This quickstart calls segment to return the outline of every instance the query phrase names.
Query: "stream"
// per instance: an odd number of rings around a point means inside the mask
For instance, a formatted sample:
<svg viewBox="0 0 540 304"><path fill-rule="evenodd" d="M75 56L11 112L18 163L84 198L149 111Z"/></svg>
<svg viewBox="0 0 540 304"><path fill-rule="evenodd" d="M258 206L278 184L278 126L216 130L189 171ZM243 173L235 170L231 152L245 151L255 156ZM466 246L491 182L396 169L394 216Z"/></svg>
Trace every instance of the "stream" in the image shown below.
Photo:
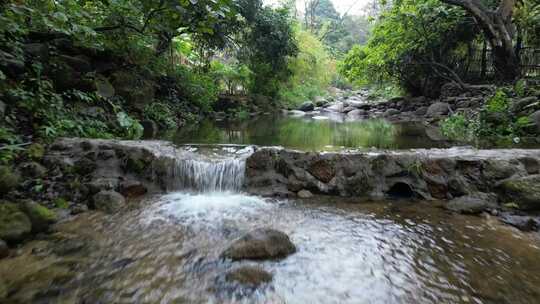
<svg viewBox="0 0 540 304"><path fill-rule="evenodd" d="M39 240L28 243L19 256L8 262L0 260L0 273L9 275L2 279L16 281L19 276L25 278L15 298L24 299L30 293L33 298L32 303L537 303L540 296L540 243L535 234L526 234L501 224L490 216L476 217L449 213L438 207L436 202L413 202L401 200L374 203L351 198L317 197L308 200L260 198L242 193L244 160L250 149L238 147L190 147L193 157L179 161L175 181L179 190L162 195L149 196L120 213L108 215L98 212L87 212L56 225L53 237L62 239L54 245L53 254L39 254L51 249L48 241ZM249 261L234 262L220 258L220 254L237 238L254 229L263 227L276 229L288 234L298 251L282 260L257 262ZM273 275L272 282L255 289L234 284L223 279L226 272L243 265L258 265ZM35 265L48 266L42 270L48 275L24 277L24 272L35 272ZM66 278L49 275L56 269L76 272Z"/></svg>

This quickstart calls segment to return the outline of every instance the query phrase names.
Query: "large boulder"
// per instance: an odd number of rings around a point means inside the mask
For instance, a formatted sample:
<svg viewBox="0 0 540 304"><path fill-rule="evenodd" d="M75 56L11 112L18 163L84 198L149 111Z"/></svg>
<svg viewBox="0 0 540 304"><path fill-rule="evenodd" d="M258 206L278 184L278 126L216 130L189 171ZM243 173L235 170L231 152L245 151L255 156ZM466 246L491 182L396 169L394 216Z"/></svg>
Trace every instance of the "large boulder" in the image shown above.
<svg viewBox="0 0 540 304"><path fill-rule="evenodd" d="M227 273L225 277L227 281L237 283L247 287L257 287L263 284L271 282L272 278L272 274L259 267L255 266L244 266L233 270Z"/></svg>
<svg viewBox="0 0 540 304"><path fill-rule="evenodd" d="M342 113L345 107L343 102L337 102L333 104L326 108L327 111Z"/></svg>
<svg viewBox="0 0 540 304"><path fill-rule="evenodd" d="M396 109L392 108L389 108L391 109L387 109L384 113L383 116L385 117L389 117L394 116L400 114L400 111Z"/></svg>
<svg viewBox="0 0 540 304"><path fill-rule="evenodd" d="M241 260L246 259L253 260L276 259L283 258L297 251L296 248L287 235L282 232L276 230L261 228L250 232L244 236L234 241L231 246L222 253L222 257L234 260Z"/></svg>
<svg viewBox="0 0 540 304"><path fill-rule="evenodd" d="M55 213L43 206L32 201L27 201L22 204L22 208L24 212L30 220L32 228L32 232L35 233L45 232L48 231L49 227L57 221L57 217Z"/></svg>
<svg viewBox="0 0 540 304"><path fill-rule="evenodd" d="M313 111L315 107L315 106L312 102L308 101L306 102L304 102L298 109L298 110L306 112Z"/></svg>
<svg viewBox="0 0 540 304"><path fill-rule="evenodd" d="M445 206L446 209L455 212L465 214L476 214L493 209L497 207L496 196L492 194L479 193L472 194L456 198L447 203Z"/></svg>
<svg viewBox="0 0 540 304"><path fill-rule="evenodd" d="M433 103L435 104L430 105L427 111L426 115L430 117L434 117L448 114L450 111L450 105L447 103L439 102Z"/></svg>
<svg viewBox="0 0 540 304"><path fill-rule="evenodd" d="M94 195L93 198L94 207L98 210L103 211L107 213L113 213L117 211L122 208L125 204L125 198L120 193L113 191L101 191Z"/></svg>
<svg viewBox="0 0 540 304"><path fill-rule="evenodd" d="M525 177L511 178L501 182L498 186L500 192L506 203L512 203L517 205L521 210L540 210L540 175L531 175Z"/></svg>
<svg viewBox="0 0 540 304"><path fill-rule="evenodd" d="M11 203L5 203L0 202L0 239L4 240L10 243L18 243L24 240L30 233L32 229L32 225L30 220L26 214L20 209L18 205Z"/></svg>

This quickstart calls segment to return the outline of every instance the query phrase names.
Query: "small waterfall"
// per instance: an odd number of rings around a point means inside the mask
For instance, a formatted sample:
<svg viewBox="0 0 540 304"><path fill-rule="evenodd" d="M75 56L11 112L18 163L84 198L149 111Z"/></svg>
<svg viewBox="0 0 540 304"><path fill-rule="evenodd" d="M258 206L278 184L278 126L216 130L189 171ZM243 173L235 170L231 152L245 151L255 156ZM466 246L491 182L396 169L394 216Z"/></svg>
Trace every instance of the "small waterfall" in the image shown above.
<svg viewBox="0 0 540 304"><path fill-rule="evenodd" d="M244 182L245 168L245 158L232 158L230 159L210 160L188 159L177 159L171 173L176 189L188 189L203 192L239 191L242 187Z"/></svg>

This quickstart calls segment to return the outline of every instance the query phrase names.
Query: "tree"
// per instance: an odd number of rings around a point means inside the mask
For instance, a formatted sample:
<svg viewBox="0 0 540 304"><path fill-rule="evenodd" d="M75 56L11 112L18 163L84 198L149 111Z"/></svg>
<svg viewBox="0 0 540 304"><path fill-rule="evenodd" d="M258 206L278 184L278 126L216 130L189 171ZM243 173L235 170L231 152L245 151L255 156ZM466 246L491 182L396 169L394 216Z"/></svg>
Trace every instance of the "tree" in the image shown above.
<svg viewBox="0 0 540 304"><path fill-rule="evenodd" d="M479 0L441 0L442 2L462 8L474 17L492 48L494 65L500 77L504 80L511 81L517 79L520 75L520 65L519 58L513 43L515 34L515 29L512 22L512 18L517 0L501 0L496 9L492 9L485 5Z"/></svg>

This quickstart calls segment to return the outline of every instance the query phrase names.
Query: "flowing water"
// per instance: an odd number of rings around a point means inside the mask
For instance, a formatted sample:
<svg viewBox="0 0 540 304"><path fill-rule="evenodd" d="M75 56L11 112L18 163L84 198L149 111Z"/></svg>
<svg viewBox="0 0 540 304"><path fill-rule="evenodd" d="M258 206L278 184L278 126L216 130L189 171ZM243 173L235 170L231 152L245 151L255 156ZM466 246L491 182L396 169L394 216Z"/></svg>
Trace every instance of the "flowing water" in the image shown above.
<svg viewBox="0 0 540 304"><path fill-rule="evenodd" d="M353 199L315 197L309 200L276 200L251 196L240 192L245 153L238 153L239 148L222 147L195 151L199 158L178 160L176 179L184 191L150 197L113 216L95 212L84 213L55 227L59 234L69 236L84 243L84 249L64 256L41 258L39 244L30 243L27 253L9 262L0 259L0 274L15 277L36 259L50 260L51 269L60 266L77 272L70 280L54 280L38 297L37 303L313 303L538 303L540 298L540 243L535 234L526 234L499 224L495 218L465 216L448 213L432 202L418 202L396 201L375 203ZM234 239L253 229L263 227L273 228L287 233L299 250L283 260L258 262L233 262L221 259L220 255ZM242 265L259 265L273 275L273 281L256 289L246 288L227 282L224 278L225 273ZM27 288L36 288L36 282L26 278ZM26 287L22 287L13 297L23 296Z"/></svg>

